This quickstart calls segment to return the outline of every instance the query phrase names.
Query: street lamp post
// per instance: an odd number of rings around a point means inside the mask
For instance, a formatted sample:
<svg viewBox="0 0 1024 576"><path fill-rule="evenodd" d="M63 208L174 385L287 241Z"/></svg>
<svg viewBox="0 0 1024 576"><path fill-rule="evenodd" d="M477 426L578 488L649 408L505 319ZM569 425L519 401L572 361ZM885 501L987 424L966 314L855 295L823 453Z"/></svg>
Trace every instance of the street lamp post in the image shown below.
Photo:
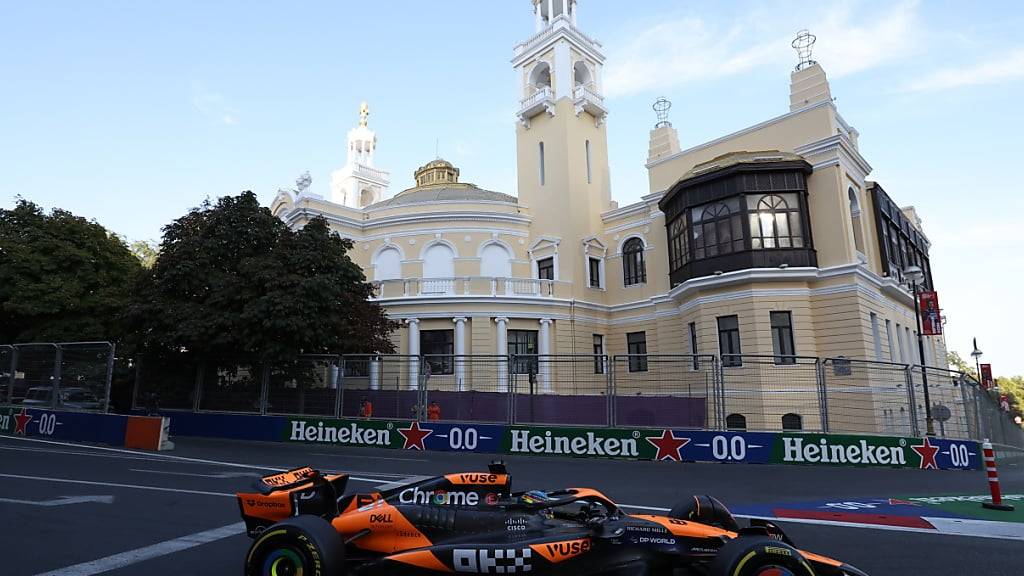
<svg viewBox="0 0 1024 576"><path fill-rule="evenodd" d="M905 275L911 282L911 286L914 298L914 308L917 327L917 336L919 352L919 359L922 364L921 369L926 418L926 434L929 436L935 436L927 375L927 371L924 365L924 340L922 332L922 323L920 313L919 292L918 288L919 282L923 282L924 278L923 270L919 267L913 265L908 267L904 271Z"/></svg>
<svg viewBox="0 0 1024 576"><path fill-rule="evenodd" d="M980 370L980 358L983 354L981 350L978 348L976 338L973 338L973 350L970 355L974 359L975 359L979 385L984 387L984 383L982 381L982 376Z"/></svg>

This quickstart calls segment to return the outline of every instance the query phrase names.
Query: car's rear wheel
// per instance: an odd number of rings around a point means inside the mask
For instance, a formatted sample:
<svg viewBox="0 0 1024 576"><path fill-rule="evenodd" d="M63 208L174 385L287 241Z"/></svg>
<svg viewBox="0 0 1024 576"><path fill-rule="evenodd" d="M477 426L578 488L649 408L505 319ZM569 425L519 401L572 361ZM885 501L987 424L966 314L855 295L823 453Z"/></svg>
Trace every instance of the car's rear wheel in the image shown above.
<svg viewBox="0 0 1024 576"><path fill-rule="evenodd" d="M711 565L710 576L815 576L814 570L796 549L784 543L765 537L740 536L729 541L721 549Z"/></svg>
<svg viewBox="0 0 1024 576"><path fill-rule="evenodd" d="M299 515L271 525L254 540L245 561L245 576L341 576L344 569L344 547L338 534L329 522L317 516L309 515Z"/></svg>
<svg viewBox="0 0 1024 576"><path fill-rule="evenodd" d="M690 499L682 501L673 506L668 515L672 518L700 523L721 528L730 531L738 531L740 527L735 519L723 503L708 495L694 495Z"/></svg>

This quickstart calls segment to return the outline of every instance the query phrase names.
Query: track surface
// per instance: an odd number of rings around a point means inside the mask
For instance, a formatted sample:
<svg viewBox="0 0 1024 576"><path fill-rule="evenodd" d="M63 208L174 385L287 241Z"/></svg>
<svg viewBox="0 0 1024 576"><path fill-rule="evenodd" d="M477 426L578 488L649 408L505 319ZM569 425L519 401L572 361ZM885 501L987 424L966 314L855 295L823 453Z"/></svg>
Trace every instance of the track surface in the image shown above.
<svg viewBox="0 0 1024 576"><path fill-rule="evenodd" d="M247 488L262 467L285 468L308 464L326 470L345 470L359 480L350 483L350 489L360 490L414 476L486 469L488 456L210 440L178 439L176 451L160 455L0 437L0 547L4 552L4 576L63 574L74 576L145 574L149 576L238 574L249 541L243 533L233 491ZM982 472L969 472L613 461L507 456L516 489L595 486L623 505L666 507L692 493L712 493L734 508L815 500L844 501L910 495L982 494L987 487ZM780 522L800 547L842 559L874 575L953 574L1021 575L1024 541L795 523ZM1004 493L1024 493L1024 466L1001 465ZM65 503L61 497L94 496L96 501Z"/></svg>

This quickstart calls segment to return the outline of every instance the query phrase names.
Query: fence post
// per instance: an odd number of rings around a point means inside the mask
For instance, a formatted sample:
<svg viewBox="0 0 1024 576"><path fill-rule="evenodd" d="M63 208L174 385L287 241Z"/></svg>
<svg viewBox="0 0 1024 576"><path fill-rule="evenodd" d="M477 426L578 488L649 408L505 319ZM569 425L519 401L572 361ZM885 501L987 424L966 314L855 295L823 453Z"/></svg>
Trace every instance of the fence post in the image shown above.
<svg viewBox="0 0 1024 576"><path fill-rule="evenodd" d="M345 378L346 364L346 359L344 355L340 355L336 358L337 376L335 381L336 391L334 401L333 414L335 418L340 418L343 399L343 390ZM368 381L368 385L372 385L372 379L369 379L370 369L369 364L367 367ZM372 356L370 362L373 362Z"/></svg>
<svg viewBox="0 0 1024 576"><path fill-rule="evenodd" d="M913 372L912 365L908 364L904 370L907 389L908 401L908 412L911 422L910 432L912 436L919 436L919 429L914 391Z"/></svg>
<svg viewBox="0 0 1024 576"><path fill-rule="evenodd" d="M9 381L7 403L9 404L13 404L13 391L16 379L18 360L18 347L11 345L11 351L10 374Z"/></svg>
<svg viewBox="0 0 1024 576"><path fill-rule="evenodd" d="M105 396L103 406L103 412L106 413L110 411L109 409L112 380L112 375L114 366L116 346L114 343L108 343L109 347L108 352L105 383Z"/></svg>
<svg viewBox="0 0 1024 576"><path fill-rule="evenodd" d="M829 421L827 391L827 370L820 360L816 360L819 390L819 406L821 419L822 433L828 433L830 428Z"/></svg>
<svg viewBox="0 0 1024 576"><path fill-rule="evenodd" d="M616 385L613 369L613 363L609 361L611 359L606 355L602 355L599 360L603 364L606 379L607 417L608 427L615 427L617 418L615 402L617 398Z"/></svg>
<svg viewBox="0 0 1024 576"><path fill-rule="evenodd" d="M265 360L261 361L260 380L259 411L260 415L267 415L267 410L270 375L270 363ZM299 382L300 388L305 383Z"/></svg>
<svg viewBox="0 0 1024 576"><path fill-rule="evenodd" d="M725 403L726 398L726 394L724 374L724 365L720 357L716 357L715 368L715 377L717 381L717 393L719 398L718 413L718 429L723 431L726 427L726 421L727 411Z"/></svg>
<svg viewBox="0 0 1024 576"><path fill-rule="evenodd" d="M508 402L508 423L511 425L516 422L516 383L516 374L517 370L515 364L515 354L506 356L508 369L506 376L507 380Z"/></svg>
<svg viewBox="0 0 1024 576"><path fill-rule="evenodd" d="M54 364L52 377L53 381L51 393L51 408L55 410L58 408L61 378L62 360L62 350L60 344L54 344L55 349Z"/></svg>
<svg viewBox="0 0 1024 576"><path fill-rule="evenodd" d="M198 412L200 411L201 401L205 376L205 360L197 361L194 388L193 411Z"/></svg>

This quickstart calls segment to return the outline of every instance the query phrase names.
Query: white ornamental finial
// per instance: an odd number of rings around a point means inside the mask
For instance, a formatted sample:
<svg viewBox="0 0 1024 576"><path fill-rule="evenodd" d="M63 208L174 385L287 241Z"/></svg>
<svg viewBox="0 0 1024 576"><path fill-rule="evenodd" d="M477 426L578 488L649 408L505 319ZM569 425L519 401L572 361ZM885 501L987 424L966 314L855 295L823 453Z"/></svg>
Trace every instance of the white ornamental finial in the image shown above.
<svg viewBox="0 0 1024 576"><path fill-rule="evenodd" d="M654 126L658 128L672 125L668 120L668 114L671 107L672 106L670 101L664 97L659 97L652 106L652 108L656 113L659 122Z"/></svg>
<svg viewBox="0 0 1024 576"><path fill-rule="evenodd" d="M360 118L359 125L364 127L368 125L369 108L367 102L363 101L360 106Z"/></svg>
<svg viewBox="0 0 1024 576"><path fill-rule="evenodd" d="M299 176L296 180L296 185L298 194L301 195L305 194L310 187L312 182L312 179L308 171L306 171Z"/></svg>

